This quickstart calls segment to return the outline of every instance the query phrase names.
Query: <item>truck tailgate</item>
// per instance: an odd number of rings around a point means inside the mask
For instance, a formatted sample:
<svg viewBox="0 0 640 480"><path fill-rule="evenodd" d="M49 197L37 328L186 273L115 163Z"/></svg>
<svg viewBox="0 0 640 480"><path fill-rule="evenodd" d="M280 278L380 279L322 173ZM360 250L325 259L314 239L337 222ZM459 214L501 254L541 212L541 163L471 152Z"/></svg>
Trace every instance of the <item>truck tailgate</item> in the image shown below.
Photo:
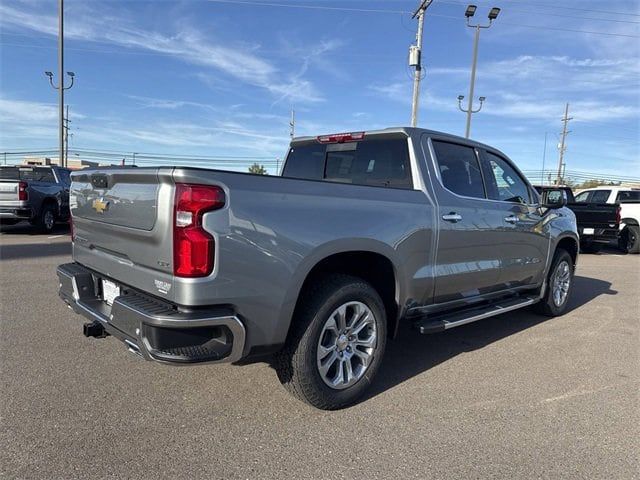
<svg viewBox="0 0 640 480"><path fill-rule="evenodd" d="M172 280L172 240L170 223L173 219L172 207L174 186L172 178L172 168L106 168L73 173L70 195L70 205L74 227L74 259L86 266L122 283L151 292L164 291L165 298L171 298L170 293L163 285L170 285Z"/></svg>
<svg viewBox="0 0 640 480"><path fill-rule="evenodd" d="M16 204L19 200L18 190L19 188L19 181L15 180L8 180L0 179L0 205L12 205Z"/></svg>
<svg viewBox="0 0 640 480"><path fill-rule="evenodd" d="M597 203L571 203L567 205L575 214L578 227L582 229L587 228L602 229L617 228L619 221L619 216L618 212L619 206L615 204Z"/></svg>

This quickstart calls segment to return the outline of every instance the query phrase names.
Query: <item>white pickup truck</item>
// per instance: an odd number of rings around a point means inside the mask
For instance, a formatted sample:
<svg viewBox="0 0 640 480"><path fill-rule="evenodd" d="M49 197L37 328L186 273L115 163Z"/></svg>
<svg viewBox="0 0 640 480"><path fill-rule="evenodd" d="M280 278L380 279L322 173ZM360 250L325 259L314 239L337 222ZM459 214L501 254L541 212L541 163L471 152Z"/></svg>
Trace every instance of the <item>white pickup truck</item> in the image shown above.
<svg viewBox="0 0 640 480"><path fill-rule="evenodd" d="M575 196L575 203L599 203L620 204L620 226L619 247L624 251L628 253L640 253L640 188L636 188L613 186L602 186L584 190Z"/></svg>

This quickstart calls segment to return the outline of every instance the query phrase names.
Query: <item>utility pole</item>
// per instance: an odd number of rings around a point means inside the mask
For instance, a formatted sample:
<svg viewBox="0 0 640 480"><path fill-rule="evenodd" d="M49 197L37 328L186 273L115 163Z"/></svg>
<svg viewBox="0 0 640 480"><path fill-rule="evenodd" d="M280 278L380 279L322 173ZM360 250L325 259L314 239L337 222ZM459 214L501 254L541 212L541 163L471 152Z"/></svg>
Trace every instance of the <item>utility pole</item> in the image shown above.
<svg viewBox="0 0 640 480"><path fill-rule="evenodd" d="M419 102L420 84L422 75L421 54L423 39L424 15L427 9L431 4L433 0L423 0L417 10L413 13L412 18L418 18L418 27L416 35L416 44L410 47L409 56L409 65L415 67L414 76L411 121L411 126L416 128L417 122Z"/></svg>
<svg viewBox="0 0 640 480"><path fill-rule="evenodd" d="M53 73L49 71L45 72L49 79L51 86L59 92L59 160L60 166L64 166L64 106L64 91L69 89L73 86L75 74L72 72L66 72L71 79L71 84L67 87L64 86L64 32L63 23L64 17L63 0L58 0L58 60L58 71L60 86L55 86L53 82Z"/></svg>
<svg viewBox="0 0 640 480"><path fill-rule="evenodd" d="M69 141L69 128L70 130L69 122L70 124L69 115L69 105L66 105L66 116L64 120L65 142L65 143L64 166L68 166L68 161Z"/></svg>
<svg viewBox="0 0 640 480"><path fill-rule="evenodd" d="M290 138L293 139L295 135L295 111L292 107L290 114L290 120L289 124L290 128Z"/></svg>
<svg viewBox="0 0 640 480"><path fill-rule="evenodd" d="M541 182L541 186L544 186L544 173L546 157L547 149L547 140L548 132L545 132L544 143L544 147L542 161Z"/></svg>
<svg viewBox="0 0 640 480"><path fill-rule="evenodd" d="M557 171L556 185L560 185L562 183L563 169L563 164L564 154L566 150L566 135L571 132L567 130L568 122L574 118L568 116L569 108L569 103L567 103L565 107L565 111L564 115L562 119L563 125L563 130L561 135L561 139L560 143L558 147L559 149L558 172Z"/></svg>
<svg viewBox="0 0 640 480"><path fill-rule="evenodd" d="M479 42L480 30L489 28L500 13L500 8L492 7L488 15L489 23L485 25L477 24L473 26L470 22L471 17L473 17L477 8L475 5L468 5L465 14L467 26L475 29L473 53L469 94L467 107L465 110L462 106L463 95L458 95L458 105L460 110L466 114L466 122L465 137L469 138L470 135L471 121L472 114L477 113L481 110L486 97L483 96L479 97L480 106L474 110L473 105L473 98L475 86L475 81L477 64L478 46Z"/></svg>

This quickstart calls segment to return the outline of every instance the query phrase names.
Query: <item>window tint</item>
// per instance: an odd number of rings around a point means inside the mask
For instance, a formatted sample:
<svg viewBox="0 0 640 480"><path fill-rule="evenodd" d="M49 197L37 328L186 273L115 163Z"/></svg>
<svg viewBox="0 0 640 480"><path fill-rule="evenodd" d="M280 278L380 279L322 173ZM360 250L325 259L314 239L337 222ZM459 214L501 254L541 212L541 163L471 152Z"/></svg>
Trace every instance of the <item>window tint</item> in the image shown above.
<svg viewBox="0 0 640 480"><path fill-rule="evenodd" d="M575 198L575 202L578 203L586 203L589 201L589 197L592 192L588 191L578 194Z"/></svg>
<svg viewBox="0 0 640 480"><path fill-rule="evenodd" d="M618 193L616 201L618 203L625 203L640 202L640 190L636 190L634 191L622 191Z"/></svg>
<svg viewBox="0 0 640 480"><path fill-rule="evenodd" d="M397 139L375 139L354 144L356 150L346 151L328 151L326 163L325 176L326 180L364 185L403 188L412 188L407 142L405 138Z"/></svg>
<svg viewBox="0 0 640 480"><path fill-rule="evenodd" d="M282 176L315 180L324 179L328 181L362 185L401 188L412 188L411 171L406 137L373 139L343 144L312 144L291 148Z"/></svg>
<svg viewBox="0 0 640 480"><path fill-rule="evenodd" d="M310 144L291 148L288 155L283 172L283 176L288 177L315 180L321 180L324 172L324 166L326 145L320 144Z"/></svg>
<svg viewBox="0 0 640 480"><path fill-rule="evenodd" d="M70 171L65 169L59 169L58 172L60 177L63 184L67 185L67 186L71 184Z"/></svg>
<svg viewBox="0 0 640 480"><path fill-rule="evenodd" d="M597 190L592 192L592 195L589 201L591 203L606 203L611 193L611 190Z"/></svg>
<svg viewBox="0 0 640 480"><path fill-rule="evenodd" d="M19 180L20 178L19 172L17 168L15 167L3 167L1 168L0 169L0 179L7 180Z"/></svg>
<svg viewBox="0 0 640 480"><path fill-rule="evenodd" d="M482 177L478 160L473 148L445 142L432 141L436 156L441 180L444 186L449 190L459 195L480 198L485 198L485 194Z"/></svg>
<svg viewBox="0 0 640 480"><path fill-rule="evenodd" d="M530 192L526 183L520 175L516 171L506 160L486 151L486 157L488 164L488 172L485 171L489 198L496 200L520 203L530 203Z"/></svg>

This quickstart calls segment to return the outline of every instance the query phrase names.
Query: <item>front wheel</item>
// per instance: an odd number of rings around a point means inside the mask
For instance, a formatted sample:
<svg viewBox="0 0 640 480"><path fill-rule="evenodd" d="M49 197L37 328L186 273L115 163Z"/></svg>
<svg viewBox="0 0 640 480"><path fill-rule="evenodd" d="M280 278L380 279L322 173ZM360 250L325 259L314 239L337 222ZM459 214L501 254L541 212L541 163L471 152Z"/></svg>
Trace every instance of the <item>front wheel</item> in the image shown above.
<svg viewBox="0 0 640 480"><path fill-rule="evenodd" d="M557 316L563 314L566 310L571 291L573 285L574 265L572 257L566 250L558 249L555 253L547 279L547 283L544 295L540 302L535 305L535 310L539 313L549 316Z"/></svg>
<svg viewBox="0 0 640 480"><path fill-rule="evenodd" d="M354 403L367 389L378 370L384 353L386 342L386 317L384 305L378 293L370 284L361 279L345 275L334 275L321 280L300 298L302 303L296 312L286 345L277 357L275 366L279 379L288 391L301 400L317 408L328 410L339 409Z"/></svg>

